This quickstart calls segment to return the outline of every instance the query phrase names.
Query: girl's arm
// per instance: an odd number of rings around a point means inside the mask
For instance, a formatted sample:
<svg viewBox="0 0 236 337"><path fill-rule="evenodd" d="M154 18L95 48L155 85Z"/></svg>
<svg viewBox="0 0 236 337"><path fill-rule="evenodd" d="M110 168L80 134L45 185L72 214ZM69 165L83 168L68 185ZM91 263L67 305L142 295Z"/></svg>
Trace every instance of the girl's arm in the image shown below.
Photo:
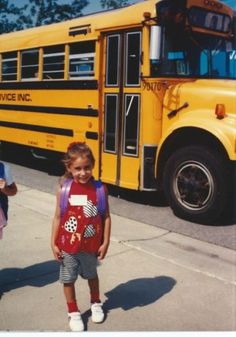
<svg viewBox="0 0 236 337"><path fill-rule="evenodd" d="M14 196L17 192L17 188L16 184L13 179L10 167L6 164L4 164L4 179L0 179L0 188L1 192L5 194L7 196Z"/></svg>
<svg viewBox="0 0 236 337"><path fill-rule="evenodd" d="M61 187L59 187L57 192L56 195L56 207L55 212L52 223L51 242L51 246L55 259L59 261L61 260L61 252L57 245L57 241L59 229L60 221L60 212L61 214L60 207L60 195Z"/></svg>
<svg viewBox="0 0 236 337"><path fill-rule="evenodd" d="M7 185L5 180L1 179L0 186L0 191L6 195L9 196L14 196L17 192L17 187L15 183L13 182L12 184L8 185Z"/></svg>
<svg viewBox="0 0 236 337"><path fill-rule="evenodd" d="M106 201L106 212L104 222L103 236L103 240L102 244L99 248L98 253L98 259L101 260L105 258L110 242L111 226L111 219L109 210L108 197L107 189L105 187Z"/></svg>

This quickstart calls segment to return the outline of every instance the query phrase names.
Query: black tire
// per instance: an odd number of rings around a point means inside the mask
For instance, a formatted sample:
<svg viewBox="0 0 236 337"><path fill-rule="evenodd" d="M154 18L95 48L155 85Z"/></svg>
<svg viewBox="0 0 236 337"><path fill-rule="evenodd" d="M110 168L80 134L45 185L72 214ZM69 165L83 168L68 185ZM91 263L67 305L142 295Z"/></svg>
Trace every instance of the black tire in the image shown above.
<svg viewBox="0 0 236 337"><path fill-rule="evenodd" d="M168 160L165 166L163 176L163 183L165 194L174 213L179 217L194 222L199 223L216 225L227 206L227 202L229 195L229 172L226 164L222 157L215 153L211 150L200 146L189 146L177 150Z"/></svg>

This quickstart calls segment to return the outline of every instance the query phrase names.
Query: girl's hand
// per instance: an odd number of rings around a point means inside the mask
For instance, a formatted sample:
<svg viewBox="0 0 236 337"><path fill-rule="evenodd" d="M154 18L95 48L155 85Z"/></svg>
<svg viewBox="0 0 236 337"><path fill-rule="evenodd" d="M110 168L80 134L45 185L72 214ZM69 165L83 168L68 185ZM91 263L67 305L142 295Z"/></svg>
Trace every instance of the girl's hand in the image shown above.
<svg viewBox="0 0 236 337"><path fill-rule="evenodd" d="M98 260L101 260L105 258L108 248L109 244L103 244L99 247L98 252Z"/></svg>
<svg viewBox="0 0 236 337"><path fill-rule="evenodd" d="M62 259L62 254L59 248L57 247L59 246L54 245L53 247L52 245L52 249L55 259L60 262Z"/></svg>
<svg viewBox="0 0 236 337"><path fill-rule="evenodd" d="M4 179L0 179L0 189L4 189L5 185L6 185L6 181Z"/></svg>

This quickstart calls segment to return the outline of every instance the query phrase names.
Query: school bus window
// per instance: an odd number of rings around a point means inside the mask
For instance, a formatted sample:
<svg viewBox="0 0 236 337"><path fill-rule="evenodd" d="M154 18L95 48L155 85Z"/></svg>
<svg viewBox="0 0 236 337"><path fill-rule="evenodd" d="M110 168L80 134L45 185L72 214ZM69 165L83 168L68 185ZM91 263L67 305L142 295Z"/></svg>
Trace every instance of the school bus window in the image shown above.
<svg viewBox="0 0 236 337"><path fill-rule="evenodd" d="M37 49L30 49L32 50L27 50L22 52L21 55L21 79L24 80L33 80L37 79L36 74L38 73L39 63L39 50Z"/></svg>
<svg viewBox="0 0 236 337"><path fill-rule="evenodd" d="M139 32L134 32L130 33L127 33L126 44L126 78L125 82L126 86L139 86L140 84L140 72L141 40L141 33Z"/></svg>
<svg viewBox="0 0 236 337"><path fill-rule="evenodd" d="M17 79L17 52L11 52L7 53L3 53L2 56L2 65L1 63L2 69L2 81L16 81Z"/></svg>
<svg viewBox="0 0 236 337"><path fill-rule="evenodd" d="M70 45L69 62L69 78L72 79L79 79L90 78L94 77L94 68L95 46L95 41L89 41L87 42L83 42L75 43Z"/></svg>
<svg viewBox="0 0 236 337"><path fill-rule="evenodd" d="M211 12L205 9L197 7L193 7L191 8L190 8L188 16L190 24L193 26L218 31L223 33L227 33L230 31L230 27L231 21L230 17L226 15L221 13Z"/></svg>
<svg viewBox="0 0 236 337"><path fill-rule="evenodd" d="M140 102L140 96L136 94L134 95L128 94L126 95L125 96L125 111L124 132L123 154L133 156L137 156L138 154L138 147L139 127L139 121L140 105L139 100Z"/></svg>
<svg viewBox="0 0 236 337"><path fill-rule="evenodd" d="M108 94L106 95L105 104L105 118L104 147L104 151L114 153L116 153L117 149L117 140L116 142L117 136L116 137L117 127L117 121L118 101L118 95L116 94Z"/></svg>
<svg viewBox="0 0 236 337"><path fill-rule="evenodd" d="M64 77L65 49L64 45L61 45L57 46L47 47L43 49L43 79L63 79Z"/></svg>
<svg viewBox="0 0 236 337"><path fill-rule="evenodd" d="M119 61L120 41L120 36L118 35L112 35L107 37L107 58L106 62L107 66L106 73L106 86L118 86L119 80L119 70L118 72L119 66Z"/></svg>

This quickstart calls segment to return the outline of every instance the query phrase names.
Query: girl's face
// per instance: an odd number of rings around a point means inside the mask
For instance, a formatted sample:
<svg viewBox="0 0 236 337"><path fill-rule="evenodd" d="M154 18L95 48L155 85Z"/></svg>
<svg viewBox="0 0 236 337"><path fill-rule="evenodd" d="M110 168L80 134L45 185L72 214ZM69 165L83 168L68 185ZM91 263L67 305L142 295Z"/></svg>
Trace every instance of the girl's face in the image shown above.
<svg viewBox="0 0 236 337"><path fill-rule="evenodd" d="M79 157L71 163L68 167L68 171L72 174L73 178L78 182L82 184L86 184L90 179L92 176L93 165L92 164L90 160L86 157Z"/></svg>

